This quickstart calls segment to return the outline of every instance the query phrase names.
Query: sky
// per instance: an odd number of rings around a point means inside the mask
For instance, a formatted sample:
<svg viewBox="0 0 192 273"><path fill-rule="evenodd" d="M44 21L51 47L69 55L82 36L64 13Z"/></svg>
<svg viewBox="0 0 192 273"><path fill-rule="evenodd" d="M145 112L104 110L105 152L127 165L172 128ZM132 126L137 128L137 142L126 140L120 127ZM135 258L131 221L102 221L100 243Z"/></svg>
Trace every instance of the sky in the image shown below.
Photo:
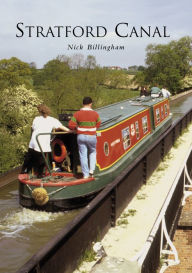
<svg viewBox="0 0 192 273"><path fill-rule="evenodd" d="M25 62L29 63L34 62L38 68L42 68L47 62L55 58L59 55L73 56L75 54L83 54L86 59L86 55L94 55L99 66L118 66L126 68L133 65L145 65L146 51L147 44L166 44L173 40L177 40L185 36L192 36L192 0L163 0L159 1L153 0L32 0L0 0L0 59L8 59L12 57L16 57ZM54 36L57 36L56 29L54 26L71 26L72 31L75 27L75 35L80 35L81 28L86 29L86 25L93 27L93 34L96 36L96 26L103 26L108 31L104 37L88 37L84 35L81 37L74 37L73 33L69 33L69 38L65 34L65 28L61 28L61 37L52 37L50 32L47 37L36 37L36 26L41 26L45 35L50 27L54 32ZM136 37L136 33L132 33L133 27L139 36L140 28L148 29L149 25L151 29L151 37L147 37L146 33L143 37ZM124 47L124 50L113 50L107 51L101 48L105 46L110 47L111 45ZM101 49L88 50L88 45L100 45ZM128 35L128 37L119 37L115 32L115 27L120 23L124 23L118 26L118 33L122 36ZM157 27L162 37L157 33L152 37L156 27ZM24 23L19 25L23 29L23 34L17 27L17 23ZM29 29L25 26L34 26L31 30L31 37L29 37ZM164 37L163 30L164 25L166 30L166 35L171 37ZM74 48L70 49L69 45ZM101 30L100 35L103 35Z"/></svg>

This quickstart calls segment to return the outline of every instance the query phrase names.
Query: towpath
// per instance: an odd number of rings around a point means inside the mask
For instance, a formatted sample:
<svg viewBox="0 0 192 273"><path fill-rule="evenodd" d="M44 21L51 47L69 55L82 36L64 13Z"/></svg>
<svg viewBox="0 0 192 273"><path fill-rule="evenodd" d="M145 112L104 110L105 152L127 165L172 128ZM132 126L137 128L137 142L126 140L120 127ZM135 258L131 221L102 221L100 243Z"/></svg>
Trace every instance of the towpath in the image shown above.
<svg viewBox="0 0 192 273"><path fill-rule="evenodd" d="M103 258L101 262L93 267L95 262L87 263L83 263L79 269L73 273L83 273L87 272L96 273L110 273L114 272L123 273L135 273L139 272L136 264L130 262L141 250L148 236L156 218L162 206L174 180L181 165L192 144L192 125L190 125L186 131L178 139L174 147L170 151L163 162L160 165L147 182L147 184L143 186L137 194L132 200L117 221L116 227L110 229L101 242L101 243L105 250L107 257ZM129 272L127 268L132 268Z"/></svg>

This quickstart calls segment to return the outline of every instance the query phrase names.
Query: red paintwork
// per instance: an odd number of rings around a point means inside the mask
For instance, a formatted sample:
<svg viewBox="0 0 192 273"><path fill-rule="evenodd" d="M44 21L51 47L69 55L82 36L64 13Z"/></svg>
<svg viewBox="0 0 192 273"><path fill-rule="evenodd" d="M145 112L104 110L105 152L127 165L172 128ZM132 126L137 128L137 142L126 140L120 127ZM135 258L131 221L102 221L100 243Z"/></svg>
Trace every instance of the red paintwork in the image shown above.
<svg viewBox="0 0 192 273"><path fill-rule="evenodd" d="M130 150L145 137L152 132L149 109L146 109L120 122L109 128L103 130L97 131L97 165L100 170L106 169L110 167L114 164ZM154 115L155 119L155 127L159 126L169 115L170 111L169 106L169 101L170 100L166 99L153 106ZM128 127L129 128L130 134L130 146L125 148L124 149L123 143L122 130ZM136 137L136 133L133 135L131 135L131 126L134 126L135 130L135 123L138 122L139 128L139 138ZM144 134L142 123L142 118L147 116L148 129ZM108 143L108 154L105 153L104 150L105 143ZM156 111L159 107L159 121L157 118ZM167 115L165 109L165 103L167 106Z"/></svg>
<svg viewBox="0 0 192 273"><path fill-rule="evenodd" d="M81 184L84 184L90 182L94 180L94 178L90 178L92 177L85 179L83 178L79 179L77 178L76 180L68 182L62 182L50 181L45 183L40 179L30 179L28 174L19 174L18 178L21 183L26 184L33 186L36 186L41 187L43 183L45 187L58 187L69 186L73 186ZM74 175L70 173L53 173L50 175L55 176L72 177L74 177Z"/></svg>
<svg viewBox="0 0 192 273"><path fill-rule="evenodd" d="M131 149L140 141L149 134L151 133L151 129L150 116L149 109L147 109L134 115L118 123L111 127L104 130L98 131L101 135L97 137L97 166L98 166L100 170L105 169L113 165L114 164ZM123 143L122 130L126 128L129 127L130 135L130 146L124 149ZM139 135L140 135L138 139L136 137L136 131L134 135L131 135L131 126L134 126L134 130L135 128L135 122L138 121L139 127ZM142 122L142 118L146 116L147 117L148 127L148 131L144 133L143 131ZM108 143L109 151L109 155L105 154L104 149L104 143L106 142Z"/></svg>
<svg viewBox="0 0 192 273"><path fill-rule="evenodd" d="M169 106L169 102L168 99L165 100L153 106L154 117L155 123L155 127L159 126L161 123L163 121L169 116L170 112ZM159 110L159 114L160 112L159 118L158 120L157 114L158 108ZM166 114L165 108L166 106L164 105L167 105L167 112Z"/></svg>
<svg viewBox="0 0 192 273"><path fill-rule="evenodd" d="M132 116L127 118L116 124L108 128L101 130L97 130L97 165L100 170L104 170L112 166L126 154L136 145L143 139L148 135L152 133L151 123L150 116L150 108L146 108L146 109L139 112ZM153 106L153 111L155 127L159 126L170 114L169 104L169 100L166 99ZM68 182L61 182L57 183L54 180L46 183L46 186L50 187L61 186L70 186L82 184L87 183L95 179L94 178L82 179L84 178L78 179ZM20 174L19 177L20 182L26 184L36 186L41 186L41 179L31 180L27 174ZM52 173L52 176L60 176L73 177L73 173ZM128 144L128 139L123 138L123 132L126 128L129 132L129 144L126 145L126 139ZM143 124L143 118L146 118L147 122L147 129L144 133ZM138 135L136 132L136 123L138 123ZM165 108L165 104L167 108L167 114Z"/></svg>

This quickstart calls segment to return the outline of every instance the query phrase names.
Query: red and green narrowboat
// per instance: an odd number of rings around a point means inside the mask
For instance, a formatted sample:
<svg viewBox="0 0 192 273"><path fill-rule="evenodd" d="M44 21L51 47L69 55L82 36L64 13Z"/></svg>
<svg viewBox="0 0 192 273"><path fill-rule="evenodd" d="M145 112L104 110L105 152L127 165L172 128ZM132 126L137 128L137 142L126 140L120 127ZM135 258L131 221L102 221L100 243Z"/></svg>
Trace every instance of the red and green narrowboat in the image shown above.
<svg viewBox="0 0 192 273"><path fill-rule="evenodd" d="M39 179L33 174L19 174L19 188L20 204L25 207L50 211L66 210L84 206L99 192L116 177L140 154L147 148L149 144L157 139L171 124L172 120L169 105L169 100L164 98L139 97L132 100L126 100L97 109L102 121L101 125L97 133L97 161L94 176L84 180L81 173L76 135L72 133L68 133L58 132L52 133L53 137L52 145L53 163L48 161L43 153L46 164L44 177ZM66 121L70 119L71 113L64 113L60 115L60 119L66 126Z"/></svg>

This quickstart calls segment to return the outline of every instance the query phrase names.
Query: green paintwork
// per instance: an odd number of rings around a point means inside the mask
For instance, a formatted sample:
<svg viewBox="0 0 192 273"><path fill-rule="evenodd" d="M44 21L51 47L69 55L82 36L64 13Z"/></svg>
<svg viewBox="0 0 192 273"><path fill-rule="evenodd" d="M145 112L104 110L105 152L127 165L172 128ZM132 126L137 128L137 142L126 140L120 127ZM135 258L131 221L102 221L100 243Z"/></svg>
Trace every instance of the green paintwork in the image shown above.
<svg viewBox="0 0 192 273"><path fill-rule="evenodd" d="M131 163L148 147L150 143L154 142L159 136L163 132L171 125L172 121L171 115L154 130L154 123L151 123L152 133L148 135L143 139L134 147L126 154L115 164L109 168L100 172L97 167L95 173L95 180L88 183L72 186L66 187L61 190L50 196L50 199L68 199L72 198L85 196L92 193L99 191L112 181L116 177ZM150 107L151 109L150 114L153 121L153 105L163 100L159 98L151 99L147 97L143 99L139 98L135 100L128 100L118 103L97 109L102 121L101 129L109 128L115 124L124 120L124 119ZM20 193L26 196L31 197L31 192L28 187L24 184L20 183ZM44 186L48 193L52 193L59 189L56 187L47 187L44 183ZM36 187L30 186L31 190Z"/></svg>

